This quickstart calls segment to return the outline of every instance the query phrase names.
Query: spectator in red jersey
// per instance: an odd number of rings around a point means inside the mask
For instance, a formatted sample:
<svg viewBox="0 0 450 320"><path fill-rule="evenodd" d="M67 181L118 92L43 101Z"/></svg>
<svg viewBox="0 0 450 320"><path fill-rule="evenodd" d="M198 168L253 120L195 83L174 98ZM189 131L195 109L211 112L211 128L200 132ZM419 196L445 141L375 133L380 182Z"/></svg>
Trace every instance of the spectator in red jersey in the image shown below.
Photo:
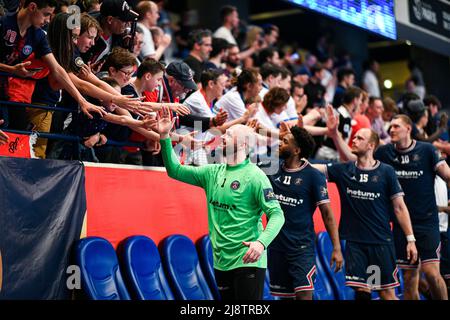
<svg viewBox="0 0 450 320"><path fill-rule="evenodd" d="M361 104L355 109L352 121L352 129L350 138L348 143L350 147L352 146L352 142L354 137L359 130L363 128L371 128L371 124L369 119L365 114L369 104L369 97L367 92L363 91L362 94L363 98Z"/></svg>
<svg viewBox="0 0 450 320"><path fill-rule="evenodd" d="M378 97L369 97L369 103L368 107L366 111L366 115L369 119L371 123L371 128L379 135L381 144L389 143L391 138L384 128L384 123L382 118L382 114L384 109L382 99Z"/></svg>

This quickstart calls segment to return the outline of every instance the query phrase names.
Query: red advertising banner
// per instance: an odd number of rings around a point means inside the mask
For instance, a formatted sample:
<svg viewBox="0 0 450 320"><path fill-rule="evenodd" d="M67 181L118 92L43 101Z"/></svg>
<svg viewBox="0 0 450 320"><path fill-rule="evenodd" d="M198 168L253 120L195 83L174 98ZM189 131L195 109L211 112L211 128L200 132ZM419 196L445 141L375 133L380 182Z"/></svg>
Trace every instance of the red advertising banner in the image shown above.
<svg viewBox="0 0 450 320"><path fill-rule="evenodd" d="M157 244L165 237L172 234L184 234L194 241L208 232L207 209L205 193L201 188L182 183L168 177L164 169L148 169L141 167L93 164L86 163L87 225L87 236L98 236L106 238L116 247L119 242L129 236L136 235L145 235L151 238ZM329 192L332 207L338 223L340 215L340 205L338 192L335 184L329 184ZM315 227L317 232L326 230L318 209L314 215Z"/></svg>
<svg viewBox="0 0 450 320"><path fill-rule="evenodd" d="M32 158L32 147L31 147L35 140L35 136L24 135L11 133L7 132L9 139L8 143L0 146L0 156L16 157L25 158Z"/></svg>
<svg viewBox="0 0 450 320"><path fill-rule="evenodd" d="M141 167L125 166L110 166L92 167L92 164L86 164L87 223L87 236L98 236L106 238L115 246L122 240L129 236L136 235L146 235L157 243L167 236L174 234L183 234L195 241L204 234L208 233L206 196L203 189L180 182L168 177L165 171L159 170L146 170Z"/></svg>

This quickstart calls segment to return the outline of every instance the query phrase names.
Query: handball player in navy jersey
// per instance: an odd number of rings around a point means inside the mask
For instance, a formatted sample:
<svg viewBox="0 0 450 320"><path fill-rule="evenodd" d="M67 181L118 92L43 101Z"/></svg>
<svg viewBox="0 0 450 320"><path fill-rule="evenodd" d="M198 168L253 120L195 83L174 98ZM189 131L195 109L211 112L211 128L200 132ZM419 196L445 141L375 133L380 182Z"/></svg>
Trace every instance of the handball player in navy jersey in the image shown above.
<svg viewBox="0 0 450 320"><path fill-rule="evenodd" d="M378 290L381 298L387 300L397 299L394 288L400 285L397 277L396 254L394 244L394 237L390 225L391 217L395 216L404 235L408 240L404 249L404 254L409 263L414 264L417 259L417 252L409 213L403 198L404 194L397 178L394 170L391 166L374 159L373 154L379 144L379 136L373 130L365 128L358 131L353 139L351 149L352 161L345 163L322 165L313 165L317 168L326 173L330 182L335 182L339 190L341 202L341 217L339 229L341 239L347 240L345 251L346 275L346 284L356 290L356 299L367 300L371 299L371 290ZM337 136L337 120L331 107L327 107L329 135L332 137Z"/></svg>
<svg viewBox="0 0 450 320"><path fill-rule="evenodd" d="M320 209L325 226L330 236L333 246L331 258L331 265L335 265L335 271L341 270L343 260L337 226L330 204L325 175L313 167L306 159L310 156L314 149L314 139L305 129L294 126L285 134L280 137L279 156L283 160L277 173L269 177L274 193L280 204L285 216L285 223L280 232L268 248L268 260L271 294L275 296L300 300L311 300L313 296L315 273L316 269L315 262L315 235L313 215L317 207Z"/></svg>

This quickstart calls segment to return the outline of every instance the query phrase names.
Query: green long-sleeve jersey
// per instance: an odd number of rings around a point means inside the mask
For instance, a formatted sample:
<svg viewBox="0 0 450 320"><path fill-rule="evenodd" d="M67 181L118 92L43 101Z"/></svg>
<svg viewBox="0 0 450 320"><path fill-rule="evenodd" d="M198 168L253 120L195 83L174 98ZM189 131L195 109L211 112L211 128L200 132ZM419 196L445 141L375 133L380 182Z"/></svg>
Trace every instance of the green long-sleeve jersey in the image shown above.
<svg viewBox="0 0 450 320"><path fill-rule="evenodd" d="M260 241L266 248L276 236L284 223L284 216L280 206L274 195L270 182L262 170L248 160L236 166L231 166L224 164L217 164L205 165L200 167L184 166L180 164L173 150L170 138L161 140L162 155L168 175L174 179L200 187L205 190L208 204L208 220L209 232L212 244L214 261L214 268L221 271L226 271L241 267L254 267L267 268L267 262L266 249L256 263L243 264L243 257L249 248L243 245L243 241ZM261 219L263 212L267 216L268 222L264 231Z"/></svg>

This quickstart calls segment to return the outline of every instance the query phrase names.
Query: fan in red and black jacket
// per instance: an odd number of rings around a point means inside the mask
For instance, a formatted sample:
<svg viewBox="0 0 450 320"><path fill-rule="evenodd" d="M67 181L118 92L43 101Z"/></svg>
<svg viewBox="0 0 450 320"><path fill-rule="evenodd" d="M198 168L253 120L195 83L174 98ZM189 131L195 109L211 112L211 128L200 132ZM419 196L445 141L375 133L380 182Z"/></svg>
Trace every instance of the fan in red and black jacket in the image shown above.
<svg viewBox="0 0 450 320"><path fill-rule="evenodd" d="M103 31L99 36L95 43L95 45L91 47L89 51L82 56L84 61L99 65L104 60L114 47L119 46L123 47L125 44L126 29L131 21L135 21L138 17L137 13L131 10L127 2L123 0L103 0L100 12L92 14L98 21Z"/></svg>

